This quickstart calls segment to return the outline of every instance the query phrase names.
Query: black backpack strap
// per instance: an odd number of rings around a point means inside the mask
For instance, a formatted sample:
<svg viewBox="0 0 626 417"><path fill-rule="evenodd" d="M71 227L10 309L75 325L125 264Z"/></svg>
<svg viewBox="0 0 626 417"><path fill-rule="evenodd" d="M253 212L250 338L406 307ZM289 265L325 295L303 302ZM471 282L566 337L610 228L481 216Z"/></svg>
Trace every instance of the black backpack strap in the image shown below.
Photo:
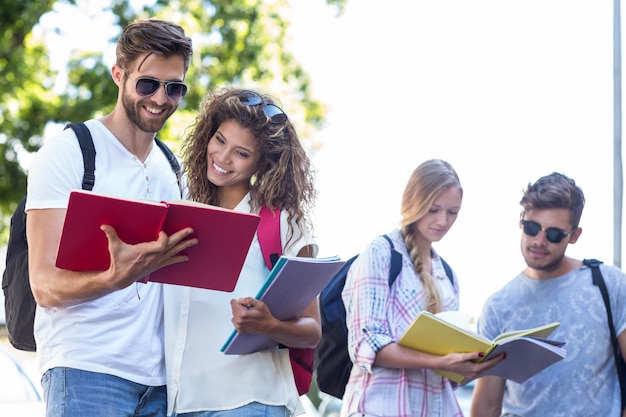
<svg viewBox="0 0 626 417"><path fill-rule="evenodd" d="M386 233L383 237L388 241L391 249L391 263L389 275L389 286L391 286L399 274L402 268L402 255L397 251L395 249L394 244ZM454 280L452 270L450 266L444 259L440 257L444 270L452 285L454 288Z"/></svg>
<svg viewBox="0 0 626 417"><path fill-rule="evenodd" d="M72 128L76 134L83 156L84 170L82 188L89 191L93 190L95 183L95 163L96 153L91 134L86 125L82 122L70 123L64 128Z"/></svg>
<svg viewBox="0 0 626 417"><path fill-rule="evenodd" d="M155 141L157 145L165 155L169 162L173 172L176 174L177 178L179 178L181 170L180 164L174 154L168 146L163 142L159 139L155 137Z"/></svg>
<svg viewBox="0 0 626 417"><path fill-rule="evenodd" d="M177 179L178 185L182 196L181 177L181 167L177 159L174 154L171 150L166 144L156 137L155 136L155 141L157 145L165 155L170 165L172 170L175 174Z"/></svg>
<svg viewBox="0 0 626 417"><path fill-rule="evenodd" d="M449 264L440 256L440 261L441 261L446 274L452 284L452 285L454 289L454 279L452 270Z"/></svg>
<svg viewBox="0 0 626 417"><path fill-rule="evenodd" d="M82 122L68 123L65 128L72 128L76 134L83 156L84 169L82 189L92 191L95 184L95 161L96 153L92 137L89 128ZM165 155L170 165L178 180L180 181L181 166L173 153L165 143L155 137L155 141L157 145Z"/></svg>
<svg viewBox="0 0 626 417"><path fill-rule="evenodd" d="M388 281L390 288L399 274L402 268L402 255L397 251L396 251L393 243L387 234L382 236L386 239L390 246L391 253L391 257L389 275Z"/></svg>
<svg viewBox="0 0 626 417"><path fill-rule="evenodd" d="M624 375L620 370L623 359L621 353L617 340L616 332L613 323L611 306L607 288L599 267L602 262L596 259L584 259L583 264L591 268L593 284L599 287L606 309L608 325L609 327L615 363L617 369L620 386L620 391L624 393L625 386ZM622 394L622 409L624 409L626 405L626 398Z"/></svg>

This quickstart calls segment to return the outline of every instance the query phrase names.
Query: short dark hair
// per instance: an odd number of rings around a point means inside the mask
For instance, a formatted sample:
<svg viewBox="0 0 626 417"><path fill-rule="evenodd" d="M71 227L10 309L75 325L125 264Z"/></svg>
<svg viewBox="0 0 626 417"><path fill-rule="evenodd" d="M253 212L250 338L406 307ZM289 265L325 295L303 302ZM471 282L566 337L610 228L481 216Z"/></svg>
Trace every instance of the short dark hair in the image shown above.
<svg viewBox="0 0 626 417"><path fill-rule="evenodd" d="M180 56L184 58L185 72L188 70L191 60L192 52L192 42L190 38L186 36L182 27L171 22L152 18L143 20L136 21L126 26L117 42L116 57L116 64L123 68L128 68L129 64L145 53L158 53L165 57L176 56Z"/></svg>
<svg viewBox="0 0 626 417"><path fill-rule="evenodd" d="M577 186L574 180L560 173L554 172L538 179L534 184L529 183L520 202L520 204L526 212L535 209L568 209L570 212L570 222L573 227L578 227L583 210L585 202L584 194L581 188Z"/></svg>

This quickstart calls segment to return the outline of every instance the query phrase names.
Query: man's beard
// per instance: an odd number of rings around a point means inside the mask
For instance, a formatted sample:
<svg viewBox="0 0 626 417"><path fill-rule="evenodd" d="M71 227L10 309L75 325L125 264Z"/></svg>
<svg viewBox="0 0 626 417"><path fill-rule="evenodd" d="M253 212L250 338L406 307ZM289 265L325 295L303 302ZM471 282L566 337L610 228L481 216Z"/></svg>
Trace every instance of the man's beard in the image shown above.
<svg viewBox="0 0 626 417"><path fill-rule="evenodd" d="M523 254L524 255L525 261L528 266L536 270L546 272L550 272L556 270L559 266L564 257L564 253L559 254L559 255L549 259L549 262L546 264L539 264L533 260L529 255L528 258L525 250Z"/></svg>
<svg viewBox="0 0 626 417"><path fill-rule="evenodd" d="M168 106L170 107L166 112L160 115L160 118L151 118L148 120L142 120L140 113L142 109L141 101L135 101L128 96L124 90L122 97L122 101L123 107L128 118L142 131L150 133L156 133L162 129L166 121L173 113L177 107ZM162 106L154 106L158 108Z"/></svg>

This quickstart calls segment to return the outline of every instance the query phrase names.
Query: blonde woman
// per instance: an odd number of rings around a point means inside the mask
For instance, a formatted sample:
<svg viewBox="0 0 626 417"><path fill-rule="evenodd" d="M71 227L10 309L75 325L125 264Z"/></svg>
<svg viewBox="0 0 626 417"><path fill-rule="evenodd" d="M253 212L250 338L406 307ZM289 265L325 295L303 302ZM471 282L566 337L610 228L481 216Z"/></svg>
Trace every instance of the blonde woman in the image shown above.
<svg viewBox="0 0 626 417"><path fill-rule="evenodd" d="M463 192L458 176L452 166L446 161L435 159L425 161L416 168L406 185L402 199L400 225L388 234L396 250L402 254L402 270L390 288L388 282L390 263L390 244L382 237L374 239L353 265L348 275L342 296L346 307L349 351L354 363L343 399L341 416L397 416L450 417L463 415L455 396L451 382L433 371L434 369L451 371L470 377L474 377L497 363L501 357L482 363L475 363L480 353L455 353L440 357L402 347L396 342L420 311L438 312L458 309L458 282L454 276L454 284L447 278L441 259L431 245L443 238L455 222L461 207Z"/></svg>

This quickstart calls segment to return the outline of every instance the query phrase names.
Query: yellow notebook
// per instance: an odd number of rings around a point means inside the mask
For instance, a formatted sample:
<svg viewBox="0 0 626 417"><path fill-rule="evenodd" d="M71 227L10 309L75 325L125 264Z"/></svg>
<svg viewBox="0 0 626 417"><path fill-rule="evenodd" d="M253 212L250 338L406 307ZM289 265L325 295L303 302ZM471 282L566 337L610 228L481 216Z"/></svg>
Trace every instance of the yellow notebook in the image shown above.
<svg viewBox="0 0 626 417"><path fill-rule="evenodd" d="M522 382L551 364L565 357L564 343L546 339L560 323L556 322L529 329L506 332L491 340L479 334L451 323L434 314L427 312L421 312L397 343L402 346L427 353L441 356L452 353L484 352L484 360L492 358L502 353L507 353L506 359L482 375L495 375ZM436 371L454 381L463 384L470 382L462 376L451 372Z"/></svg>

